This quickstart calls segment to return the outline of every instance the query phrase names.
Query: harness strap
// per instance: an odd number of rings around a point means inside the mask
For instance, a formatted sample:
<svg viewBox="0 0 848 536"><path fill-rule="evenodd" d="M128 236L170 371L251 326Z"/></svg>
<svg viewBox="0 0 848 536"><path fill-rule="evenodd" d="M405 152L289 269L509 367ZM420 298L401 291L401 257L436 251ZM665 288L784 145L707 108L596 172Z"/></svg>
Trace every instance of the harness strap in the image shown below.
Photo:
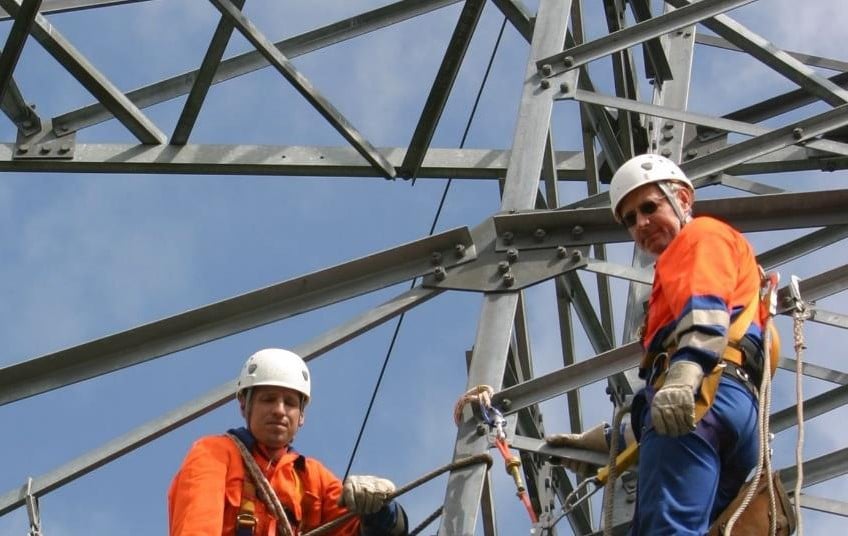
<svg viewBox="0 0 848 536"><path fill-rule="evenodd" d="M255 512L256 491L253 483L249 479L245 478L243 483L243 487L240 507L236 519L236 536L253 536L255 528L257 524L257 519Z"/></svg>

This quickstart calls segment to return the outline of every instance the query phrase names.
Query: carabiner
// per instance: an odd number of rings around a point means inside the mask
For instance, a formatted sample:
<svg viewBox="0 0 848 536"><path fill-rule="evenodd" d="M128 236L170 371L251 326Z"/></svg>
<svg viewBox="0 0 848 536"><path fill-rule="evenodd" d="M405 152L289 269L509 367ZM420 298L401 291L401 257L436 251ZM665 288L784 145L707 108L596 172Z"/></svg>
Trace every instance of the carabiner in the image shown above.
<svg viewBox="0 0 848 536"><path fill-rule="evenodd" d="M566 498L563 505L563 514L567 515L577 507L588 500L593 495L603 488L600 483L597 477L589 477L582 481ZM592 487L591 491L587 491L582 497L577 497L581 490L590 488L591 485Z"/></svg>

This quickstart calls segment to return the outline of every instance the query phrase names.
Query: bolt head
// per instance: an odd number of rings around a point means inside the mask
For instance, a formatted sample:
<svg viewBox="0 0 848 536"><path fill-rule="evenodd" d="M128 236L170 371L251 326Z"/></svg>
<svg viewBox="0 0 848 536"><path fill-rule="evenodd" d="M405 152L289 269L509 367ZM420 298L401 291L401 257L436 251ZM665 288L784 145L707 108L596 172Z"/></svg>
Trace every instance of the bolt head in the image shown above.
<svg viewBox="0 0 848 536"><path fill-rule="evenodd" d="M543 89L549 89L551 85L549 80L545 79L542 79L540 82L540 87Z"/></svg>
<svg viewBox="0 0 848 536"><path fill-rule="evenodd" d="M442 256L441 252L435 251L433 253L432 251L430 258L431 264L436 265L437 265L441 264L442 260Z"/></svg>
<svg viewBox="0 0 848 536"><path fill-rule="evenodd" d="M514 248L509 248L506 253L507 259L511 262L513 262L517 260L519 256L518 250Z"/></svg>
<svg viewBox="0 0 848 536"><path fill-rule="evenodd" d="M542 74L545 76L549 76L552 74L553 70L551 65L549 64L544 64L541 69Z"/></svg>
<svg viewBox="0 0 848 536"><path fill-rule="evenodd" d="M666 148L665 148L661 151L661 155L667 158L671 156L672 152L670 149Z"/></svg>
<svg viewBox="0 0 848 536"><path fill-rule="evenodd" d="M571 232L572 236L577 237L582 235L584 231L583 227L579 225L577 225L572 228Z"/></svg>
<svg viewBox="0 0 848 536"><path fill-rule="evenodd" d="M689 149L686 154L687 158L691 158L689 159L696 157L698 154L698 150L694 149Z"/></svg>
<svg viewBox="0 0 848 536"><path fill-rule="evenodd" d="M434 271L434 276L437 281L443 281L446 277L446 271L443 267L439 266Z"/></svg>
<svg viewBox="0 0 848 536"><path fill-rule="evenodd" d="M60 145L59 152L64 153L66 153L70 151L70 144L64 143Z"/></svg>
<svg viewBox="0 0 848 536"><path fill-rule="evenodd" d="M514 285L515 281L514 275L508 272L503 274L503 282L504 286L508 287L512 287Z"/></svg>
<svg viewBox="0 0 848 536"><path fill-rule="evenodd" d="M23 154L27 153L29 151L30 147L28 144L21 144L18 148L18 153Z"/></svg>
<svg viewBox="0 0 848 536"><path fill-rule="evenodd" d="M804 134L803 128L797 127L793 129L792 134L793 138L799 140L803 138Z"/></svg>
<svg viewBox="0 0 848 536"><path fill-rule="evenodd" d="M461 258L465 256L466 252L466 246L462 244L455 244L454 249L455 255L459 258Z"/></svg>
<svg viewBox="0 0 848 536"><path fill-rule="evenodd" d="M571 254L572 256L573 261L580 261L582 258L582 253L578 250L573 250Z"/></svg>
<svg viewBox="0 0 848 536"><path fill-rule="evenodd" d="M566 93L569 92L570 88L568 84L564 82L560 84L560 89L562 93Z"/></svg>
<svg viewBox="0 0 848 536"><path fill-rule="evenodd" d="M546 236L546 232L543 228L539 228L535 230L533 234L534 238L537 242L540 242L544 240Z"/></svg>
<svg viewBox="0 0 848 536"><path fill-rule="evenodd" d="M479 423L476 427L476 432L478 436L485 436L487 433L487 428L485 424Z"/></svg>
<svg viewBox="0 0 848 536"><path fill-rule="evenodd" d="M514 235L512 232L508 231L503 233L501 237L504 243L508 245L512 243L514 239Z"/></svg>
<svg viewBox="0 0 848 536"><path fill-rule="evenodd" d="M568 253L566 247L562 246L558 246L557 249L557 256L562 259L563 258L567 257Z"/></svg>
<svg viewBox="0 0 848 536"><path fill-rule="evenodd" d="M502 399L500 405L503 410L507 411L511 408L512 404L512 403L511 399L507 398L503 398L505 399Z"/></svg>
<svg viewBox="0 0 848 536"><path fill-rule="evenodd" d="M563 58L563 64L567 67L572 67L574 64L574 58L571 56L567 56Z"/></svg>
<svg viewBox="0 0 848 536"><path fill-rule="evenodd" d="M509 272L510 266L509 262L505 261L500 261L498 264L498 269L501 274Z"/></svg>
<svg viewBox="0 0 848 536"><path fill-rule="evenodd" d="M51 152L51 148L47 145L41 145L39 149L40 154L41 154L45 155L50 153Z"/></svg>

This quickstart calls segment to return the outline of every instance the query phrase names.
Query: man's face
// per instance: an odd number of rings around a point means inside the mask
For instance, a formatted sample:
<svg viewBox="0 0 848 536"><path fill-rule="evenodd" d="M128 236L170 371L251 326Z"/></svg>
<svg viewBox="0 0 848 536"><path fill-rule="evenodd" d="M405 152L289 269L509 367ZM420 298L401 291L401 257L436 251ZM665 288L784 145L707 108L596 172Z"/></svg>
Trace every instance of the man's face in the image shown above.
<svg viewBox="0 0 848 536"><path fill-rule="evenodd" d="M270 450L282 449L291 443L304 420L302 404L302 394L289 388L269 386L254 387L251 399L251 408L245 408L244 398L240 400L243 415L249 411L245 416L250 431L259 442Z"/></svg>
<svg viewBox="0 0 848 536"><path fill-rule="evenodd" d="M681 228L681 224L667 198L656 184L647 184L631 192L624 198L619 206L619 213L622 220L636 244L642 249L656 256L660 255L679 232ZM684 214L688 212L691 207L692 195L688 189L682 187L673 194L678 200L679 205Z"/></svg>

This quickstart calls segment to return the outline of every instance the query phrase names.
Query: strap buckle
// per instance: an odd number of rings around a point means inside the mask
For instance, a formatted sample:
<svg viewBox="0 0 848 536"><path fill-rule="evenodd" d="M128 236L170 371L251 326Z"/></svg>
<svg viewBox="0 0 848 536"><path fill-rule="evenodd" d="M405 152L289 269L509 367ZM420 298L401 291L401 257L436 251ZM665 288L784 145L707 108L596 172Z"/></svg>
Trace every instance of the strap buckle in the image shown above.
<svg viewBox="0 0 848 536"><path fill-rule="evenodd" d="M244 526L255 527L257 523L257 519L255 515L248 513L239 513L236 517L236 521L237 525Z"/></svg>

